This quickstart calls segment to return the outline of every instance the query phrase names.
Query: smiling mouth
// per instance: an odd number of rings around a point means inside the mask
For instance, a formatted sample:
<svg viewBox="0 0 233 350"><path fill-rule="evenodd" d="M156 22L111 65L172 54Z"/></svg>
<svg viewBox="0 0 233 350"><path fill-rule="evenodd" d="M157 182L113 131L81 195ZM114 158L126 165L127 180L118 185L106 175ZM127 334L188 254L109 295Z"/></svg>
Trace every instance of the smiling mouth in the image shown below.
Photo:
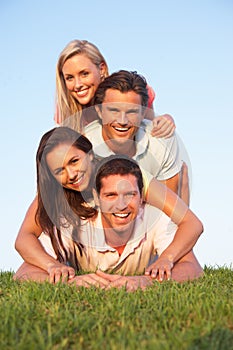
<svg viewBox="0 0 233 350"><path fill-rule="evenodd" d="M76 180L69 183L72 185L77 185L81 182L84 177L84 174L83 174Z"/></svg>
<svg viewBox="0 0 233 350"><path fill-rule="evenodd" d="M129 213L113 213L113 217L114 216L118 218L126 218L131 214Z"/></svg>
<svg viewBox="0 0 233 350"><path fill-rule="evenodd" d="M76 92L76 93L78 97L82 97L86 96L87 92L88 94L89 88L79 91Z"/></svg>
<svg viewBox="0 0 233 350"><path fill-rule="evenodd" d="M114 127L113 125L113 128L117 131L122 132L126 132L131 128L129 127Z"/></svg>

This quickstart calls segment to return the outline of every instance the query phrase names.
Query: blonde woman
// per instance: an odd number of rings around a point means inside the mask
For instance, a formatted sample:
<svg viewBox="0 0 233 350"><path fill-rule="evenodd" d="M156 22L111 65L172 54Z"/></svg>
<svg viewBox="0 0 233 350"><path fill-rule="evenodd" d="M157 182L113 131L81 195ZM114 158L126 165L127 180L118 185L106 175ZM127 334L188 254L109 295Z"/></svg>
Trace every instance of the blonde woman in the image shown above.
<svg viewBox="0 0 233 350"><path fill-rule="evenodd" d="M67 44L61 53L58 60L56 70L56 110L54 119L57 124L68 125L78 131L82 131L83 126L97 119L98 117L93 106L93 99L98 86L109 74L107 62L97 47L86 40L73 40ZM153 102L155 94L152 88L148 86L148 93L149 97L147 119L152 119L154 124L152 135L158 137L169 137L173 134L175 127L173 118L167 114L154 118L153 107ZM78 118L68 118L76 114ZM69 124L71 121L72 125Z"/></svg>

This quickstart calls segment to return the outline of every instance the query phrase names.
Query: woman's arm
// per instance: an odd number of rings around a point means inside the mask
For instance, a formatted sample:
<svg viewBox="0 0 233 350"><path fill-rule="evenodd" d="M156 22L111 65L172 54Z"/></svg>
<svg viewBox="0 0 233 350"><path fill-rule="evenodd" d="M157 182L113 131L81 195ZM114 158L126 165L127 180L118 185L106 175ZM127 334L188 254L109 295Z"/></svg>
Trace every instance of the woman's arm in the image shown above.
<svg viewBox="0 0 233 350"><path fill-rule="evenodd" d="M199 237L203 231L203 226L201 222L197 217L179 197L172 191L157 180L153 178L150 183L145 198L148 203L162 210L165 214L169 216L178 227L172 243L166 248L155 263L149 266L146 270L146 274L158 275L163 276L164 272L170 277L172 268L173 268L174 264L192 249Z"/></svg>
<svg viewBox="0 0 233 350"><path fill-rule="evenodd" d="M74 277L75 273L74 269L63 264L48 254L46 252L38 238L42 232L41 227L36 223L35 216L37 209L37 196L31 204L26 214L16 239L15 244L15 248L22 257L26 263L36 266L49 273L50 278L50 282L54 282L61 278L68 277ZM19 275L18 270L16 273L15 280ZM24 268L24 273L28 272Z"/></svg>
<svg viewBox="0 0 233 350"><path fill-rule="evenodd" d="M148 85L147 84L148 98L148 103L147 107L145 111L144 118L153 121L153 129L151 133L151 135L159 138L165 137L163 138L168 138L172 136L176 128L174 120L171 115L167 114L164 114L159 116L155 116L153 105L153 104L155 97L155 93L152 87Z"/></svg>

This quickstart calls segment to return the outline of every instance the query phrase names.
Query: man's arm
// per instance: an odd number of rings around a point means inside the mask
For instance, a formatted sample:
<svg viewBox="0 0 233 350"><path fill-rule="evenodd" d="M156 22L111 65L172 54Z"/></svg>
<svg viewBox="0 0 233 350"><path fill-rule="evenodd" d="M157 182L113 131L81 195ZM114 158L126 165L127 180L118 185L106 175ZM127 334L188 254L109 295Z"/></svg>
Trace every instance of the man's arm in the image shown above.
<svg viewBox="0 0 233 350"><path fill-rule="evenodd" d="M163 181L159 181L164 184L170 189L177 194L178 194L179 185L179 181L180 177L179 173L169 179Z"/></svg>
<svg viewBox="0 0 233 350"><path fill-rule="evenodd" d="M111 287L120 288L125 287L127 291L134 291L139 288L144 290L146 287L153 285L153 278L146 276L139 275L135 276L124 276L113 274L108 274L101 271L97 269L96 275L102 279L102 278L106 279L109 283L108 288L113 288ZM195 279L201 277L203 274L203 270L195 256L192 250L176 263L172 271L171 279L178 282L182 282ZM167 280L166 275L163 280ZM158 280L158 277L154 280Z"/></svg>
<svg viewBox="0 0 233 350"><path fill-rule="evenodd" d="M39 282L49 281L49 273L44 270L36 266L24 262L19 268L16 272L13 277L14 280L25 281L30 281L28 280Z"/></svg>
<svg viewBox="0 0 233 350"><path fill-rule="evenodd" d="M153 279L149 277L141 275L128 276L124 276L115 274L109 274L104 272L100 270L97 270L96 273L97 278L104 279L108 282L108 286L107 284L106 289L115 288L125 288L128 292L132 292L140 288L140 289L145 290L149 285L150 287L153 283Z"/></svg>
<svg viewBox="0 0 233 350"><path fill-rule="evenodd" d="M33 281L41 283L42 282L48 281L51 283L57 283L61 281L64 283L74 284L78 287L84 287L88 288L94 286L101 288L105 288L109 285L109 281L96 275L95 273L82 275L73 277L73 278L68 280L68 275L66 279L64 273L62 276L58 273L54 276L54 280L52 280L48 272L38 267L24 262L13 277L14 280L25 281Z"/></svg>
<svg viewBox="0 0 233 350"><path fill-rule="evenodd" d="M183 282L188 280L192 280L201 277L203 274L203 270L193 252L194 251L191 251L187 254L177 262L172 270L172 277L171 275L172 280L174 280L178 282Z"/></svg>
<svg viewBox="0 0 233 350"><path fill-rule="evenodd" d="M145 196L147 203L158 208L171 218L174 223L178 226L173 240L169 245L162 253L157 261L146 269L146 274L149 275L151 274L157 276L159 270L161 279L165 271L169 278L170 277L171 271L175 263L189 252L194 246L197 240L203 231L203 226L201 221L197 217L179 197L172 191L155 179L152 179Z"/></svg>
<svg viewBox="0 0 233 350"><path fill-rule="evenodd" d="M145 272L145 275L162 282L163 280L172 279L178 282L182 282L187 280L191 280L199 277L203 274L203 270L200 265L193 252L194 251L190 251L176 262L174 264L168 259L166 254L164 258L162 253L158 260L147 268Z"/></svg>

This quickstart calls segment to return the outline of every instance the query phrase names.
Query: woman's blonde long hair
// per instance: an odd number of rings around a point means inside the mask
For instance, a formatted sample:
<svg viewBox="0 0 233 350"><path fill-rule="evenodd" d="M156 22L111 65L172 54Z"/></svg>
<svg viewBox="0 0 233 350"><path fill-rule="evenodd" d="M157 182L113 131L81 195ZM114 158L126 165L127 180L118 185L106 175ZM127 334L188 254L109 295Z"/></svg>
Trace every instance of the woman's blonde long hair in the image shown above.
<svg viewBox="0 0 233 350"><path fill-rule="evenodd" d="M82 105L78 103L78 101L68 93L62 71L64 63L70 58L78 54L83 54L90 59L92 63L99 67L101 63L104 63L106 67L105 71L103 75L103 79L109 75L108 68L107 64L103 56L95 45L91 43L86 40L74 40L69 42L65 48L64 48L59 57L56 68L56 107L57 119L59 119L60 124L64 124L65 119L76 114L77 114L77 117L72 119L80 120L82 109ZM76 126L76 130L81 128Z"/></svg>

